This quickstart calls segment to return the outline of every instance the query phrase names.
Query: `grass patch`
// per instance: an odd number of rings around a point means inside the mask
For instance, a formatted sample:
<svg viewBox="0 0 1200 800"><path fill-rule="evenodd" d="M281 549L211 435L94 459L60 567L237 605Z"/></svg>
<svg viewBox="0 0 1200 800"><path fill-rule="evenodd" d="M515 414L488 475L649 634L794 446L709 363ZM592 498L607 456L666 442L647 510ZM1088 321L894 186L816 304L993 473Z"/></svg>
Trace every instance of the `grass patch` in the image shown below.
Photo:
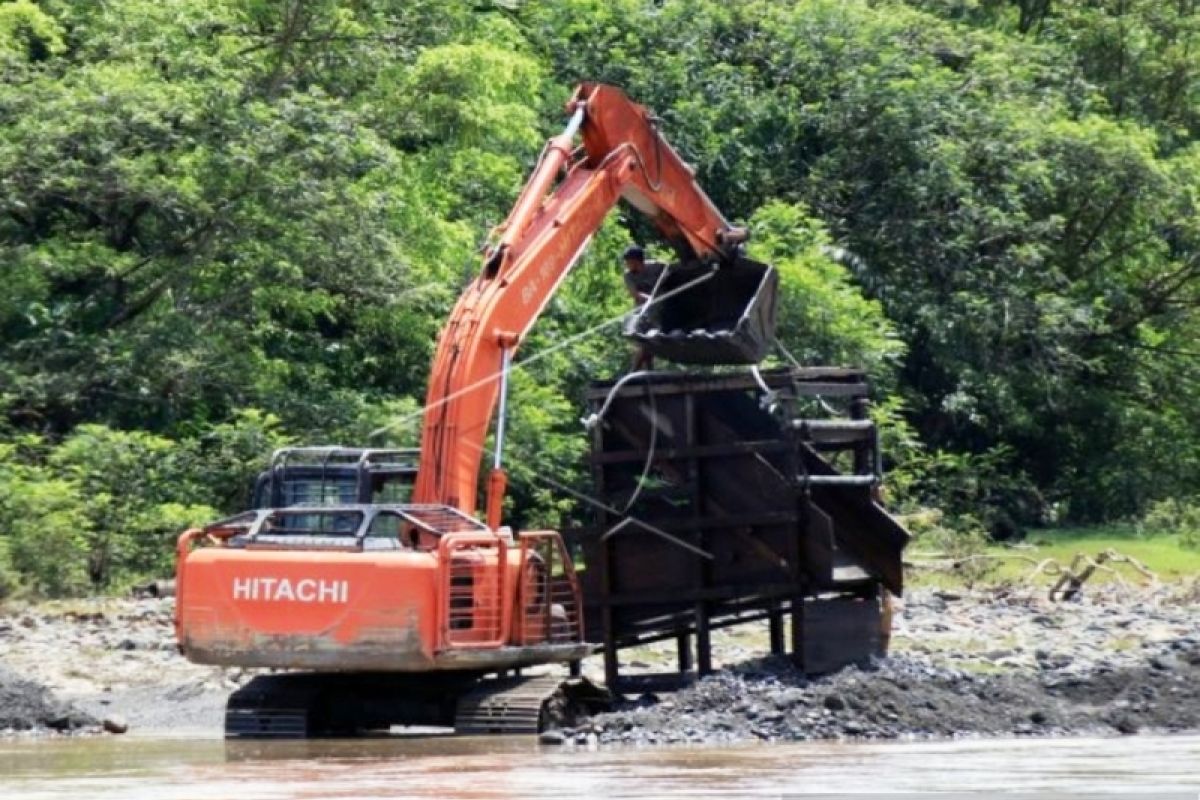
<svg viewBox="0 0 1200 800"><path fill-rule="evenodd" d="M968 582L986 584L1023 581L1033 573L1036 564L1050 558L1065 568L1081 553L1093 559L1110 550L1138 561L1157 576L1160 581L1174 583L1200 576L1200 550L1184 546L1181 534L1145 534L1132 525L1107 525L1103 526L1031 530L1023 542L1014 545L988 544L982 553L995 559L972 563L971 580L964 577L967 573L930 569L916 569L911 576L913 585L947 588L963 585ZM1108 563L1130 585L1144 584L1145 580L1130 564ZM1116 583L1113 575L1102 570L1090 577L1089 584ZM1057 577L1041 573L1035 583L1049 586ZM919 565L926 559L926 554L912 552L908 557Z"/></svg>
<svg viewBox="0 0 1200 800"><path fill-rule="evenodd" d="M1109 549L1137 560L1164 581L1173 581L1200 574L1200 550L1184 547L1179 534L1143 535L1133 526L1110 525L1087 528L1068 528L1031 531L1026 543L1032 545L1038 557L1053 558L1066 565L1078 553L1084 553L1093 558ZM1001 546L992 546L988 551L1001 553L1022 552Z"/></svg>

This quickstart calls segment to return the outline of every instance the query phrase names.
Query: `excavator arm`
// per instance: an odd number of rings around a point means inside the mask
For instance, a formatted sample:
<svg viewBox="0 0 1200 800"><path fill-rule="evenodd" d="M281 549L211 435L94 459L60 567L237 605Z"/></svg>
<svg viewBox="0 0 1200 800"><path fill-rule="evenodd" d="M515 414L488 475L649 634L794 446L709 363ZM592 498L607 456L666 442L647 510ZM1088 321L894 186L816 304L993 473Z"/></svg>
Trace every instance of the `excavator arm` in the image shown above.
<svg viewBox="0 0 1200 800"><path fill-rule="evenodd" d="M562 134L551 139L506 221L494 231L480 273L461 296L440 336L428 386L419 467L413 502L447 504L469 514L475 514L479 472L487 430L512 355L609 212L622 198L647 215L686 262L731 262L746 232L730 225L694 180L691 169L660 135L649 112L611 85L581 83L566 106L571 120ZM487 524L497 527L505 476L497 464L489 480Z"/></svg>

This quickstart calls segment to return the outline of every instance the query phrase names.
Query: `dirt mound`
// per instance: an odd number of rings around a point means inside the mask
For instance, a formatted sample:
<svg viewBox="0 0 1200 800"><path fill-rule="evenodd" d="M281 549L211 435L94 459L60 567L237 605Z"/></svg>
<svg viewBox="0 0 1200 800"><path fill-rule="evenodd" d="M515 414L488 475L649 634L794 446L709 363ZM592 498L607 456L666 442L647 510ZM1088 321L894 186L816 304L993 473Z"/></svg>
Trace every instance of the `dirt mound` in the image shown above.
<svg viewBox="0 0 1200 800"><path fill-rule="evenodd" d="M782 658L754 661L708 677L664 700L646 697L612 713L598 716L568 734L578 741L636 744L765 740L940 738L963 736L1033 735L1046 736L1086 733L1132 733L1142 729L1174 731L1200 729L1200 644L1182 642L1146 657L1139 666L1096 665L1084 673L1065 665L1046 664L1041 671L983 674L940 666L925 657L905 655L816 679L807 679Z"/></svg>
<svg viewBox="0 0 1200 800"><path fill-rule="evenodd" d="M20 676L6 668L0 666L0 732L8 731L29 732L45 731L66 732L99 730L100 723L97 719L58 699L44 686Z"/></svg>

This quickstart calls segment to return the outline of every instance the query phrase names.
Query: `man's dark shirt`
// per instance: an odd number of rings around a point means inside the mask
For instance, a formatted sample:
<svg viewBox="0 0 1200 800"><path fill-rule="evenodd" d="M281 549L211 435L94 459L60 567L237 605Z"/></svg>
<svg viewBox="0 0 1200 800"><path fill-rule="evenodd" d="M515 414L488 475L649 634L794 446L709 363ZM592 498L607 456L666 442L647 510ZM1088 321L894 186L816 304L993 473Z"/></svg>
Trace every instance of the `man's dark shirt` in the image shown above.
<svg viewBox="0 0 1200 800"><path fill-rule="evenodd" d="M645 261L642 268L637 272L626 269L624 273L625 286L632 292L649 295L652 293L662 273L666 267L665 263L657 261Z"/></svg>

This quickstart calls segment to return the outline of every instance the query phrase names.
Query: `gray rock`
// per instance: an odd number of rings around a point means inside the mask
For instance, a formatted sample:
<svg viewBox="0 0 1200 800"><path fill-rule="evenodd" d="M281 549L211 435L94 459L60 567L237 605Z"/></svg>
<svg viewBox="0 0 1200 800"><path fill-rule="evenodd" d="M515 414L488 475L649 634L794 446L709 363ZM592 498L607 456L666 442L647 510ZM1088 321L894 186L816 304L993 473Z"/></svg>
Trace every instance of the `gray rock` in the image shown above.
<svg viewBox="0 0 1200 800"><path fill-rule="evenodd" d="M1170 671L1179 667L1180 665L1178 661L1174 656L1168 655L1155 655L1148 658L1148 663L1151 668L1162 671Z"/></svg>
<svg viewBox="0 0 1200 800"><path fill-rule="evenodd" d="M58 699L44 686L0 666L0 728L28 731L34 731L47 729L61 732L96 728L97 720L74 706Z"/></svg>
<svg viewBox="0 0 1200 800"><path fill-rule="evenodd" d="M773 703L776 708L782 710L791 708L803 702L805 698L805 694L802 690L796 689L789 689L781 692L773 698Z"/></svg>
<svg viewBox="0 0 1200 800"><path fill-rule="evenodd" d="M1135 734L1139 731L1140 727L1136 720L1132 717L1128 715L1121 715L1112 722L1113 727L1122 734L1127 735Z"/></svg>
<svg viewBox="0 0 1200 800"><path fill-rule="evenodd" d="M120 715L111 715L104 718L101 723L103 730L112 734L123 734L127 732L130 727L124 717Z"/></svg>

